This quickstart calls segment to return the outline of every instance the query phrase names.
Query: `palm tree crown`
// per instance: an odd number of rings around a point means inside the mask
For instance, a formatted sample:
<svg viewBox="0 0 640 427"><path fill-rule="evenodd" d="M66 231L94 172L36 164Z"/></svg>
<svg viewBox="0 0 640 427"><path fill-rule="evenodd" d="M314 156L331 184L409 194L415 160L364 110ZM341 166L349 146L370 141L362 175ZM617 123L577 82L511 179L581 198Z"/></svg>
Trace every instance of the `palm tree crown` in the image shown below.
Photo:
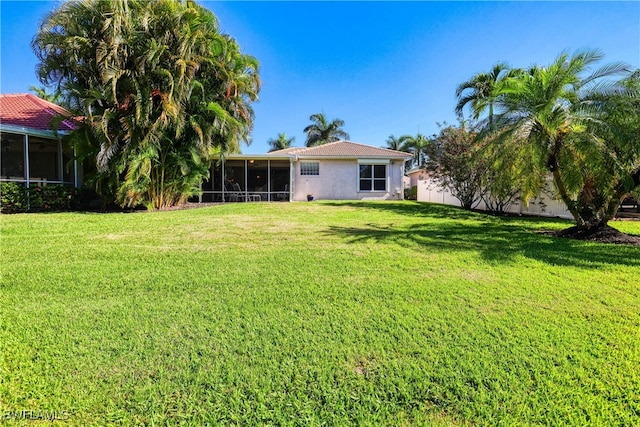
<svg viewBox="0 0 640 427"><path fill-rule="evenodd" d="M283 149L290 148L295 140L295 137L287 138L286 133L280 133L276 138L272 138L267 141L271 148L270 152Z"/></svg>
<svg viewBox="0 0 640 427"><path fill-rule="evenodd" d="M411 135L404 135L400 137L401 145L404 149L401 151L406 151L412 154L413 158L411 163L413 167L424 167L427 160L427 149L430 143L429 138L418 132L415 136Z"/></svg>
<svg viewBox="0 0 640 427"><path fill-rule="evenodd" d="M590 50L571 54L563 53L547 67L534 67L504 80L495 103L502 113L495 116L495 128L499 133L498 141L503 143L501 149L515 157L526 159L530 166L529 178L542 183L545 173L551 173L559 195L580 226L603 219L606 215L605 196L618 179L608 172L607 164L616 162L615 155L606 160L603 156L608 151L607 142L599 136L596 125L602 115L595 101L615 85L610 77L628 72L628 65L613 62L591 72L591 67L604 56L598 51ZM590 206L585 210L578 206Z"/></svg>
<svg viewBox="0 0 640 427"><path fill-rule="evenodd" d="M344 125L344 121L340 119L335 119L329 122L323 113L310 115L310 119L313 123L305 128L304 131L307 136L305 144L307 147L311 147L345 139L349 139L349 134L345 132L342 128Z"/></svg>
<svg viewBox="0 0 640 427"><path fill-rule="evenodd" d="M494 112L494 106L502 81L513 73L505 63L497 63L489 73L480 73L469 80L460 84L456 90L456 95L458 102L455 108L455 113L461 116L465 106L470 105L472 112L472 119L477 120L484 111L488 109L488 117L490 124L492 124Z"/></svg>
<svg viewBox="0 0 640 427"><path fill-rule="evenodd" d="M73 133L85 143L76 145L79 157L96 168L90 179L104 197L114 197L120 204L131 206L142 204L158 208L182 202L197 191L203 178L207 177L212 154L237 151L241 141L248 142L255 115L250 103L257 100L260 85L257 59L241 53L235 40L219 31L216 17L208 10L191 1L158 0L98 1L69 0L45 17L32 43L33 49L40 61L37 71L42 84L60 89L64 101L85 118L80 129Z"/></svg>
<svg viewBox="0 0 640 427"><path fill-rule="evenodd" d="M386 148L398 151L402 151L409 152L406 142L407 135L399 137L393 136L395 135L390 135L386 141Z"/></svg>

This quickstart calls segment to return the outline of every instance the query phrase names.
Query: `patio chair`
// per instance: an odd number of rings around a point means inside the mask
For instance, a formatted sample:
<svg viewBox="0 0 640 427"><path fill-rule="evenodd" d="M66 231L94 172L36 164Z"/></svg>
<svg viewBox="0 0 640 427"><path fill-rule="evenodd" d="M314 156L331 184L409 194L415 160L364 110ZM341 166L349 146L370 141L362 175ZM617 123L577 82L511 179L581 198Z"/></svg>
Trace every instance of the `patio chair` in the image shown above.
<svg viewBox="0 0 640 427"><path fill-rule="evenodd" d="M225 192L228 196L230 202L246 201L245 195L242 191L242 190L239 184L234 182L235 183L231 183L231 189L227 189L226 184L225 187Z"/></svg>
<svg viewBox="0 0 640 427"><path fill-rule="evenodd" d="M289 195L288 184L285 184L284 190L275 194L275 200L281 201L285 200L288 201L289 199Z"/></svg>

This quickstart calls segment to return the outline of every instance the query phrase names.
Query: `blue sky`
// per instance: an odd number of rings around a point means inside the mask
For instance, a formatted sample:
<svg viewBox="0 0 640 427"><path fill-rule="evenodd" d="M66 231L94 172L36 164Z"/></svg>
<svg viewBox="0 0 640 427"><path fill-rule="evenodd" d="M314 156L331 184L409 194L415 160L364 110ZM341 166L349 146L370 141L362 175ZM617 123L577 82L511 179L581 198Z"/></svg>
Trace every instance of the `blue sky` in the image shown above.
<svg viewBox="0 0 640 427"><path fill-rule="evenodd" d="M502 60L515 67L549 64L562 50L573 51L584 48L598 48L606 54L604 62L623 61L640 68L640 2L502 2L430 2L230 2L200 1L218 17L221 31L236 38L243 52L257 57L261 64L260 74L263 84L259 102L254 105L256 116L251 146L243 147L243 153L265 153L268 149L266 141L282 132L297 139L294 145L303 146L305 139L303 128L308 125L310 114L324 112L329 119L342 118L352 141L383 147L388 136L421 133L428 135L438 132L437 122L454 122L455 89L458 84ZM2 1L0 20L0 92L5 93L27 92L30 85L39 85L34 73L36 60L29 45L41 18L57 4L52 1Z"/></svg>

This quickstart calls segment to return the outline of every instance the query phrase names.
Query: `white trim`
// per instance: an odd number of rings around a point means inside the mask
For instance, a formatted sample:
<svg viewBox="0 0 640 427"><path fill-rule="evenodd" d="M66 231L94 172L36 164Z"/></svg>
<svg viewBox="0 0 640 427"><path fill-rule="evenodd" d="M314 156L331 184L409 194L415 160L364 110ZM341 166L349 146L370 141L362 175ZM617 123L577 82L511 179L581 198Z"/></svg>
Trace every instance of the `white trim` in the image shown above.
<svg viewBox="0 0 640 427"><path fill-rule="evenodd" d="M357 162L359 164L369 164L373 165L388 164L386 165L391 164L391 160L389 159L373 159L359 158Z"/></svg>
<svg viewBox="0 0 640 427"><path fill-rule="evenodd" d="M385 190L375 190L375 181L377 180L381 182L382 178L375 178L375 168L371 169L372 176L370 180L372 186L371 190L362 190L360 186L362 178L360 176L360 167L356 168L357 170L357 193L389 193L390 189L391 178L390 173L391 171L390 164L382 163L359 163L359 165L369 165L373 166L380 165L385 165Z"/></svg>
<svg viewBox="0 0 640 427"><path fill-rule="evenodd" d="M57 139L61 137L69 134L69 131L59 130L56 132L49 130L43 130L24 127L7 124L0 124L0 131L9 133L20 134L25 134L53 139Z"/></svg>
<svg viewBox="0 0 640 427"><path fill-rule="evenodd" d="M24 156L24 160L25 184L28 189L30 186L30 178L31 172L30 174L29 155L29 135L25 133L23 136Z"/></svg>

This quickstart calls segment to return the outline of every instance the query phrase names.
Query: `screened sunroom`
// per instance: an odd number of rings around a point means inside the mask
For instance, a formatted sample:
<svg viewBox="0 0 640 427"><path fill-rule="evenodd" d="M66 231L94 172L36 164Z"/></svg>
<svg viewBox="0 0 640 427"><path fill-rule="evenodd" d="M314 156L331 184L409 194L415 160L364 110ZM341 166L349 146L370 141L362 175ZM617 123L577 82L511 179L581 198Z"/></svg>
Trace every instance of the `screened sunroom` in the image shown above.
<svg viewBox="0 0 640 427"><path fill-rule="evenodd" d="M79 182L78 169L76 162L64 152L60 139L54 137L45 131L27 130L23 128L21 133L17 129L13 132L5 130L0 130L0 181L21 183L29 187L51 184L65 184L78 186ZM7 130L7 125L2 127Z"/></svg>
<svg viewBox="0 0 640 427"><path fill-rule="evenodd" d="M72 155L63 151L61 137L76 128L76 123L71 117L71 113L57 105L30 94L1 94L0 99L0 181L21 183L27 187L41 186L49 184L65 184L78 186L82 175L77 163L72 159ZM53 130L54 125L57 131Z"/></svg>
<svg viewBox="0 0 640 427"><path fill-rule="evenodd" d="M222 159L214 160L210 172L210 178L202 183L198 202L231 202L262 201L291 201L293 182L292 169L292 160L289 156L277 157L270 155L229 155Z"/></svg>

